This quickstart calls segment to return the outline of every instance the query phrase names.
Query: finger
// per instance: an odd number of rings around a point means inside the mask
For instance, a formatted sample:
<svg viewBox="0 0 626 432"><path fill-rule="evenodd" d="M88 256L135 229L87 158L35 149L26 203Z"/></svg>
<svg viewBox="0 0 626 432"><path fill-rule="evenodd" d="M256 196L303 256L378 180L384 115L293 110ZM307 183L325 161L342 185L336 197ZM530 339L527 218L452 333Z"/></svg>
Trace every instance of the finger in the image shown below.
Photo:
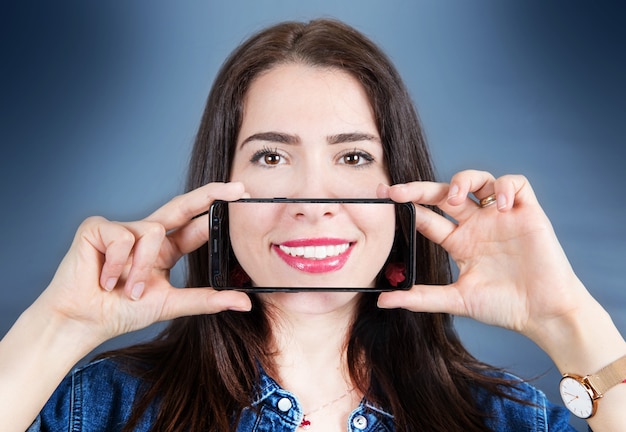
<svg viewBox="0 0 626 432"><path fill-rule="evenodd" d="M100 273L100 284L105 290L110 291L115 287L120 277L128 263L131 252L135 242L135 236L128 230L119 224L111 222L101 217L92 217L85 220L77 232L77 237L83 239L98 252L105 256Z"/></svg>
<svg viewBox="0 0 626 432"><path fill-rule="evenodd" d="M208 241L209 231L208 222L208 215L205 214L194 219L184 226L177 230L171 232L168 236L180 254L176 259L197 249Z"/></svg>
<svg viewBox="0 0 626 432"><path fill-rule="evenodd" d="M456 288L452 284L447 286L425 285L417 285L406 291L398 291L384 292L379 295L378 302L378 307L386 309L401 308L416 312L441 313L447 313L462 316L467 316L467 308L463 299Z"/></svg>
<svg viewBox="0 0 626 432"><path fill-rule="evenodd" d="M397 202L413 202L419 204L415 206L416 219L416 230L430 240L441 245L457 226L454 222L443 216L420 204L443 207L444 211L454 209L449 209L445 202L448 192L448 185L444 183L428 182L413 182L405 184L397 184L392 186L380 185L377 190L377 196L381 198L390 198Z"/></svg>
<svg viewBox="0 0 626 432"><path fill-rule="evenodd" d="M521 175L506 175L497 179L494 185L494 189L497 201L497 207L499 211L504 212L511 210L516 204L521 205L527 203L536 203L537 200L533 190L527 178Z"/></svg>
<svg viewBox="0 0 626 432"><path fill-rule="evenodd" d="M448 204L449 185L445 183L427 182L414 182L405 184L398 184L388 187L381 184L377 192L380 197L390 198L398 202L404 202L411 201L418 204L436 206L456 221L464 221L474 213L477 207L475 201L466 196L464 205L452 205ZM456 226L453 222L434 212L421 211L416 219L417 229L428 238L438 243L442 242ZM416 212L420 211L420 206L416 206Z"/></svg>
<svg viewBox="0 0 626 432"><path fill-rule="evenodd" d="M474 170L465 170L454 175L451 180L446 205L449 207L442 206L446 212L460 222L464 222L475 215L477 210L483 207L482 199L488 199L494 195L495 179L489 172ZM480 200L477 203L476 199Z"/></svg>
<svg viewBox="0 0 626 432"><path fill-rule="evenodd" d="M157 231L158 237L154 238L153 251L158 255L154 255L154 261L158 256L163 260L160 264L163 269L173 268L182 256L194 251L203 245L208 241L208 215L205 214L195 218L181 228L174 230L167 234L168 242L164 242L165 238L161 233L165 234L164 228L159 223L158 226L162 229ZM129 275L129 279L139 280ZM133 261L133 268L135 265L135 261Z"/></svg>
<svg viewBox="0 0 626 432"><path fill-rule="evenodd" d="M444 202L448 192L448 185L444 183L417 181L404 184L396 184L392 186L383 185L379 185L377 191L377 196L383 198L389 198L397 202L412 202L425 205L437 206Z"/></svg>
<svg viewBox="0 0 626 432"><path fill-rule="evenodd" d="M132 263L124 287L125 294L134 300L139 299L143 293L146 282L155 268L165 236L165 229L161 224L143 221L122 224L135 236L135 243L132 254Z"/></svg>
<svg viewBox="0 0 626 432"><path fill-rule="evenodd" d="M469 170L465 170L454 175L451 180L447 200L448 203L453 206L466 205L470 193L480 199L490 195L494 193L494 188L493 184L495 180L493 175L485 171Z"/></svg>
<svg viewBox="0 0 626 432"><path fill-rule="evenodd" d="M182 256L194 251L208 242L209 232L208 223L208 215L204 214L191 220L190 222L178 229L170 231L167 235L168 241L161 244L161 267L167 269L171 269L179 261Z"/></svg>
<svg viewBox="0 0 626 432"><path fill-rule="evenodd" d="M457 227L456 223L437 213L427 208L419 205L415 207L416 230L428 239L438 244L442 244Z"/></svg>
<svg viewBox="0 0 626 432"><path fill-rule="evenodd" d="M252 307L251 300L245 293L232 290L217 291L209 288L185 288L181 289L172 289L163 307L163 315L160 319L168 320L184 316L206 314L212 314L227 310L238 311L250 311ZM147 292L146 297L151 294Z"/></svg>
<svg viewBox="0 0 626 432"><path fill-rule="evenodd" d="M239 199L244 192L244 187L242 183L238 182L233 182L229 183L210 183L192 191L174 198L151 214L145 220L159 223L164 226L167 231L177 228L185 224L198 215L208 210L211 203L217 199L227 200L229 201Z"/></svg>
<svg viewBox="0 0 626 432"><path fill-rule="evenodd" d="M390 198L397 202L413 202L419 204L415 206L416 219L416 230L433 242L440 244L445 240L456 227L456 224L445 217L420 204L435 206L444 204L447 196L448 185L443 183L427 182L414 182L406 184L398 184L391 186L380 184L377 189L377 196L381 198Z"/></svg>
<svg viewBox="0 0 626 432"><path fill-rule="evenodd" d="M436 206L457 220L462 219L467 209L476 210L476 202L467 196L467 191L463 200L461 200L465 205L456 204L451 206L449 202L450 190L450 185L445 183L429 182L412 182L404 184L398 184L391 186L380 185L377 191L380 197L390 198L395 201L400 202L407 202L411 201L418 204Z"/></svg>

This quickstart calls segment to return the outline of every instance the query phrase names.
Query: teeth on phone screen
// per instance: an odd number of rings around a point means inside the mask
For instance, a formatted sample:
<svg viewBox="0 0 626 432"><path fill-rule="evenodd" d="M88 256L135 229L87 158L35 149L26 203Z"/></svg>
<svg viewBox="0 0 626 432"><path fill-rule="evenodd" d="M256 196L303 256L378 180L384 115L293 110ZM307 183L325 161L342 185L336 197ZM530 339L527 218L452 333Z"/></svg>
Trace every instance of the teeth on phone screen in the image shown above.
<svg viewBox="0 0 626 432"><path fill-rule="evenodd" d="M282 245L278 246L285 253L295 257L302 257L310 259L322 259L339 255L344 252L349 248L349 242L344 244L336 245L316 246L290 247Z"/></svg>

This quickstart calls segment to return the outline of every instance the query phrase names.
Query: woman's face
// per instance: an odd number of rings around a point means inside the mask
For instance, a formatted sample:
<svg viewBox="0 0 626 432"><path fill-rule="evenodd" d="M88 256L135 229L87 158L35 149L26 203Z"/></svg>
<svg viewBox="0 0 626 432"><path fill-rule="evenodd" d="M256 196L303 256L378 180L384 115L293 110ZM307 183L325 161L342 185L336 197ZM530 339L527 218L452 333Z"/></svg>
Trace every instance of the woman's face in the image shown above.
<svg viewBox="0 0 626 432"><path fill-rule="evenodd" d="M326 198L375 198L378 184L390 182L383 160L383 150L371 107L364 90L357 80L340 70L295 64L279 65L256 78L250 87L244 101L243 121L236 144L230 180L242 182L251 197ZM230 216L231 243L236 256L255 286L371 287L392 246L395 228L395 213L392 205L300 204L249 204L231 205Z"/></svg>

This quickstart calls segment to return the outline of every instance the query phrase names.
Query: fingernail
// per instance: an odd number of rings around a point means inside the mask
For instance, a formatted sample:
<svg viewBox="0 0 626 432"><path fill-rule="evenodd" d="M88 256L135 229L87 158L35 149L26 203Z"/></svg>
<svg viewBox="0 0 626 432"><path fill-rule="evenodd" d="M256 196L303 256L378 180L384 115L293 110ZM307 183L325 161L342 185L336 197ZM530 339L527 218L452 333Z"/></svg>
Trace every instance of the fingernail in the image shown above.
<svg viewBox="0 0 626 432"><path fill-rule="evenodd" d="M496 198L497 202L497 207L499 210L503 209L507 207L507 199L505 194L498 194Z"/></svg>
<svg viewBox="0 0 626 432"><path fill-rule="evenodd" d="M104 289L109 292L113 290L117 284L117 278L113 277L112 277L108 279L107 280L105 284Z"/></svg>
<svg viewBox="0 0 626 432"><path fill-rule="evenodd" d="M453 198L457 196L459 192L459 186L455 184L454 184L450 187L448 195L448 199Z"/></svg>
<svg viewBox="0 0 626 432"><path fill-rule="evenodd" d="M240 312L248 312L251 310L249 306L234 305L229 307L228 308L229 311Z"/></svg>
<svg viewBox="0 0 626 432"><path fill-rule="evenodd" d="M144 290L145 283L141 282L137 282L133 287L131 291L131 298L134 300L138 300L141 296Z"/></svg>
<svg viewBox="0 0 626 432"><path fill-rule="evenodd" d="M407 186L403 183L399 184L395 184L389 187L391 188L395 189L393 190L401 191L405 190Z"/></svg>
<svg viewBox="0 0 626 432"><path fill-rule="evenodd" d="M380 198L389 198L389 186L381 183L381 184L378 185L377 189L377 193Z"/></svg>

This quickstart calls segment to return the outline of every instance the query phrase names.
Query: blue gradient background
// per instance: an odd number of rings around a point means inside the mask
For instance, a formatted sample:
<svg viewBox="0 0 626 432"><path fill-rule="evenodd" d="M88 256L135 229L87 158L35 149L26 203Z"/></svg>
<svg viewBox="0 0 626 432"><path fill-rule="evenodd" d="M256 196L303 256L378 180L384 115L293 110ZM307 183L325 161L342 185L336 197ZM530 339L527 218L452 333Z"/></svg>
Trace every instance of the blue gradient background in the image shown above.
<svg viewBox="0 0 626 432"><path fill-rule="evenodd" d="M237 1L228 2L164 1L93 2L76 1L38 2L3 1L0 14L1 73L0 136L2 148L1 166L0 334L4 334L23 309L46 287L82 219L95 213L118 221L141 218L182 190L187 158L212 79L225 56L250 33L276 21L330 16L343 19L372 37L389 53L407 82L420 113L442 180L446 180L456 171L467 168L488 169L495 174L522 173L529 177L576 271L595 296L608 308L622 332L626 332L626 296L622 274L626 261L624 145L626 133L626 57L626 10L619 2L461 1L278 1ZM542 352L520 335L459 319L459 331L472 351L481 358L528 377L541 376L536 382L557 403L557 372ZM109 342L105 348L139 340L153 333L153 328Z"/></svg>

